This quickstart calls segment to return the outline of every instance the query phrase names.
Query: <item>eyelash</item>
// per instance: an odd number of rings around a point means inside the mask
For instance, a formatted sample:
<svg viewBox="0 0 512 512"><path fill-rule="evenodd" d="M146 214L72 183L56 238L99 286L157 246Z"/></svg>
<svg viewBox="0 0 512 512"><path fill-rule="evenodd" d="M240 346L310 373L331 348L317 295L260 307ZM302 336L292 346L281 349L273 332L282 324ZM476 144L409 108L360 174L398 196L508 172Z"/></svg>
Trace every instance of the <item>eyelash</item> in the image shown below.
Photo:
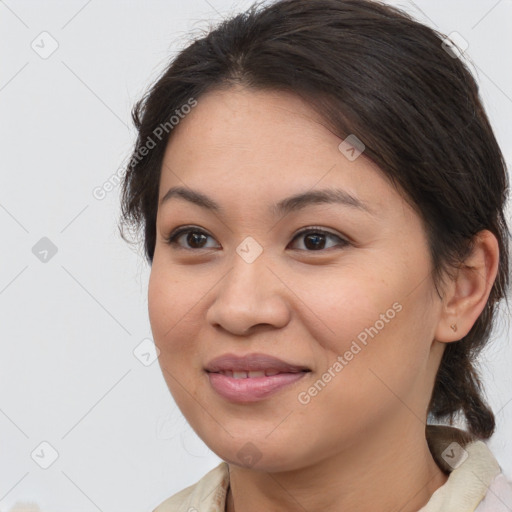
<svg viewBox="0 0 512 512"><path fill-rule="evenodd" d="M165 238L165 243L177 249L181 249L189 251L196 251L212 249L207 247L203 248L189 248L180 246L177 241L180 236L187 233L198 233L210 237L211 235L199 228L189 226L187 227L177 228L166 237ZM328 231L313 226L301 230L293 237L292 242L298 238L307 234L315 233L338 239L342 243L338 246L344 247L350 244L348 241ZM297 249L306 252L322 252L330 249L309 250L305 249Z"/></svg>

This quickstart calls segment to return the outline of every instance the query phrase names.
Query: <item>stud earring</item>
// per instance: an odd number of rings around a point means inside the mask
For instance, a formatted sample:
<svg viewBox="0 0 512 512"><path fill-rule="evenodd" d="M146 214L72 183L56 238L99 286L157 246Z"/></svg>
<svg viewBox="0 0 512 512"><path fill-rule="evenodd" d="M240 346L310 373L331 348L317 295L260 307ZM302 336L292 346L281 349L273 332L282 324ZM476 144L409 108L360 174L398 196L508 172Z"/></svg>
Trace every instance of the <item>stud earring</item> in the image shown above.
<svg viewBox="0 0 512 512"><path fill-rule="evenodd" d="M451 329L455 332L457 331L457 326L456 324L452 324L451 326L450 324Z"/></svg>

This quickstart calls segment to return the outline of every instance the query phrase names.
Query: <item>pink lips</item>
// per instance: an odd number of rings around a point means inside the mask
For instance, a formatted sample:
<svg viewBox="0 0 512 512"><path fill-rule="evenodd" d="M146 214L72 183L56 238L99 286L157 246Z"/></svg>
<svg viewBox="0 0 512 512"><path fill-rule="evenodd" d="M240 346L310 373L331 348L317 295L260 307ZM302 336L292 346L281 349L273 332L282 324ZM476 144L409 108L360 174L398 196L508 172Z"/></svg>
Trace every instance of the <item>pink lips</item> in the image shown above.
<svg viewBox="0 0 512 512"><path fill-rule="evenodd" d="M310 370L304 366L289 363L274 357L264 354L251 354L241 357L231 354L225 354L209 362L205 368L211 385L218 394L231 401L243 403L258 401L303 378Z"/></svg>

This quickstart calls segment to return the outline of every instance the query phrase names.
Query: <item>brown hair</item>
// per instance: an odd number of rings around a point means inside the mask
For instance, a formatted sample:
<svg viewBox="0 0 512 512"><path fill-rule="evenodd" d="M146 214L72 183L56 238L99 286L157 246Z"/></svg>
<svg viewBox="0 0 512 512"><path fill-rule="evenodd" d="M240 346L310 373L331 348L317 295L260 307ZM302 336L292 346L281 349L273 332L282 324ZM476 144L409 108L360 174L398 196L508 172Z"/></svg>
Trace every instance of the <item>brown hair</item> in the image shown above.
<svg viewBox="0 0 512 512"><path fill-rule="evenodd" d="M181 51L133 109L132 117L139 134L122 185L122 224L143 229L145 256L151 265L155 247L159 181L164 150L172 131L168 130L165 137L155 137L157 127L164 125L177 110L205 92L238 84L250 88L292 92L306 100L341 139L352 133L366 145L365 153L413 206L423 221L428 239L433 269L432 277L437 289L443 278L464 261L470 250L473 236L486 228L497 237L500 253L498 273L485 308L467 335L458 342L447 344L438 372L428 411L431 418L452 420L457 413L463 413L470 433L481 438L490 438L495 428L494 415L484 400L474 359L489 339L497 302L506 295L509 282L508 229L504 213L508 183L505 162L479 97L478 86L465 64L444 48L442 35L416 21L398 9L368 0L280 0L267 6L254 5L247 11L224 21ZM151 138L154 147L141 159L141 151Z"/></svg>

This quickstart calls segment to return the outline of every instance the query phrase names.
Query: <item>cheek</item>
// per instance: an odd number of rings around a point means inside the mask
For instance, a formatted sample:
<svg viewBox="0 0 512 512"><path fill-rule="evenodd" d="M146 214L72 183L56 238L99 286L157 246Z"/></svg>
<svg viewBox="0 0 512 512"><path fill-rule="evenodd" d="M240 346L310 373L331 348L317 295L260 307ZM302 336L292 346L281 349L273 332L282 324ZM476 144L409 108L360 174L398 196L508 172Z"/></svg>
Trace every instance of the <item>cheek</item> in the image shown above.
<svg viewBox="0 0 512 512"><path fill-rule="evenodd" d="M192 368L200 365L197 356L200 352L201 341L205 339L201 334L204 325L204 315L201 308L208 292L212 285L207 278L195 277L188 272L181 271L176 266L164 265L155 258L151 271L148 286L148 314L154 341L160 352L159 359L161 367L180 377L180 381L189 377Z"/></svg>
<svg viewBox="0 0 512 512"><path fill-rule="evenodd" d="M293 292L300 298L303 318L310 318L307 327L316 341L326 349L331 349L340 354L349 349L352 340L360 339L362 343L372 335L385 331L400 318L402 306L397 299L403 294L398 291L401 284L390 272L379 269L368 270L365 268L353 266L349 268L345 267L338 269L315 270L293 276ZM382 275L387 275L387 280L383 279ZM290 275L288 282L292 279Z"/></svg>
<svg viewBox="0 0 512 512"><path fill-rule="evenodd" d="M150 322L155 336L155 343L165 344L168 340L172 340L174 333L182 328L181 320L185 318L188 311L193 315L193 302L199 300L193 296L198 287L198 282L194 281L177 267L170 265L155 250L155 256L151 270L148 286L148 310Z"/></svg>
<svg viewBox="0 0 512 512"><path fill-rule="evenodd" d="M433 313L430 297L429 281L419 279L423 276L418 259L418 266L386 266L380 265L352 267L348 273L346 267L336 275L331 269L329 275L316 274L312 280L310 275L301 276L294 284L294 290L304 303L303 310L311 320L307 325L314 343L315 360L320 362L317 367L320 374L330 369L338 376L332 380L340 384L339 393L347 386L354 391L352 398L358 397L352 404L379 401L391 393L379 379L380 376L391 388L404 393L414 380L424 373L432 337ZM334 371L332 366L338 361L338 356L342 357L343 370Z"/></svg>
<svg viewBox="0 0 512 512"><path fill-rule="evenodd" d="M171 328L171 320L173 308L171 291L172 285L166 279L165 273L161 272L157 264L153 263L148 285L148 311L150 323L152 330L155 344L161 349L165 330Z"/></svg>
<svg viewBox="0 0 512 512"><path fill-rule="evenodd" d="M175 277L155 260L151 270L148 286L148 313L154 341L161 353L160 358L166 360L171 349L174 354L179 354L180 346L185 348L185 344L179 343L177 335L186 324L186 314L189 309L186 290Z"/></svg>
<svg viewBox="0 0 512 512"><path fill-rule="evenodd" d="M194 329L190 321L193 310L189 304L186 288L171 272L163 269L155 259L151 271L148 287L148 310L150 323L154 341L160 352L158 360L164 379L171 394L182 412L188 417L195 401L190 398L197 395L197 374L192 371L197 337L193 333Z"/></svg>

